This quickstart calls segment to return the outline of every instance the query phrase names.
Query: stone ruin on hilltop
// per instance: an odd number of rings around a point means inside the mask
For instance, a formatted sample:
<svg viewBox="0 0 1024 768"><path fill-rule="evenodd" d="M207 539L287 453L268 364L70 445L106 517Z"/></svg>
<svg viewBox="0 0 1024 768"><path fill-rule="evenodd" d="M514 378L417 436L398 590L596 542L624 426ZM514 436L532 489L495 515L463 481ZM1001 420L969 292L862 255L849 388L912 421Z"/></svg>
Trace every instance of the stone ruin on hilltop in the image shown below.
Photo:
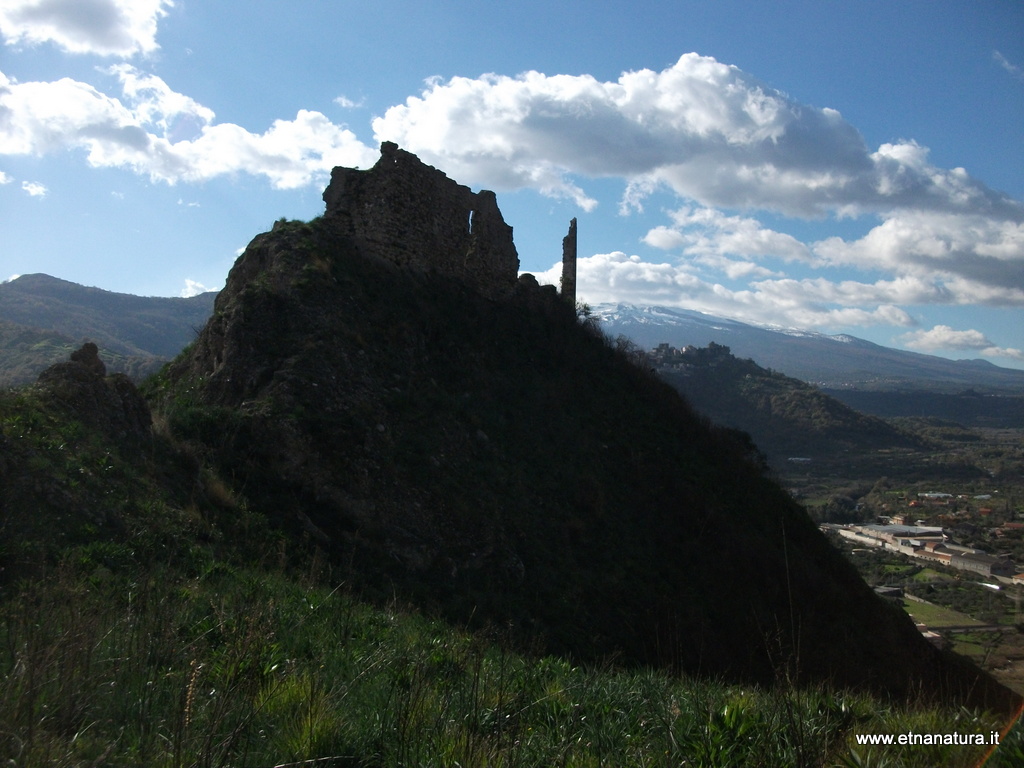
<svg viewBox="0 0 1024 768"><path fill-rule="evenodd" d="M326 206L325 218L339 233L353 238L365 252L405 268L427 272L435 272L458 279L489 298L501 298L513 293L518 279L519 258L512 238L512 227L504 222L493 192L485 190L475 193L391 142L383 142L379 161L369 170L335 167L323 196Z"/></svg>

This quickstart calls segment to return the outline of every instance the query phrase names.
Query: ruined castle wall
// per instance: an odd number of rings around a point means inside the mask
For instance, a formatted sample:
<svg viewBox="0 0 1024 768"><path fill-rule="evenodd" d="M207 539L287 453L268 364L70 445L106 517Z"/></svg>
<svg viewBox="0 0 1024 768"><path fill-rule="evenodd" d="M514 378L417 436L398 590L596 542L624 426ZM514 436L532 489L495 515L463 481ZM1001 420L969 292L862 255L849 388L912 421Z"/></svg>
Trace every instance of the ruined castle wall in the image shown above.
<svg viewBox="0 0 1024 768"><path fill-rule="evenodd" d="M561 294L574 308L576 304L577 249L577 218L571 218L568 234L563 239L562 275L561 280Z"/></svg>
<svg viewBox="0 0 1024 768"><path fill-rule="evenodd" d="M371 169L363 171L338 167L333 170L330 184L325 191L326 217L341 232L354 238L366 252L405 268L436 272L462 281L485 295L497 298L511 294L517 280L519 261L512 237L512 228L503 221L493 191L475 193L388 141L381 146L381 158Z"/></svg>

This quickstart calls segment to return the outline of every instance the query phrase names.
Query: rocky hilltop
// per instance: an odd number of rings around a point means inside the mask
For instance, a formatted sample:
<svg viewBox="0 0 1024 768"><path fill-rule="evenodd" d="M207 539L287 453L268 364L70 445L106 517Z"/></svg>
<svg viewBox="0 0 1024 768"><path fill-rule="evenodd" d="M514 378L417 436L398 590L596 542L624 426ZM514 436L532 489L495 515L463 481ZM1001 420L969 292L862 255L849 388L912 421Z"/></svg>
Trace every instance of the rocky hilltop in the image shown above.
<svg viewBox="0 0 1024 768"><path fill-rule="evenodd" d="M277 526L293 547L322 550L339 578L384 601L398 597L462 622L499 627L512 639L583 659L656 664L739 681L812 680L906 696L927 692L995 704L1008 694L979 672L929 646L903 613L881 602L823 538L802 509L765 475L748 446L699 418L671 388L632 363L577 319L572 305L527 276L517 280L514 244L491 193L472 193L393 145L384 144L380 161L369 171L336 169L325 195L327 214L309 223L282 221L254 239L232 270L200 337L147 389L162 420Z"/></svg>

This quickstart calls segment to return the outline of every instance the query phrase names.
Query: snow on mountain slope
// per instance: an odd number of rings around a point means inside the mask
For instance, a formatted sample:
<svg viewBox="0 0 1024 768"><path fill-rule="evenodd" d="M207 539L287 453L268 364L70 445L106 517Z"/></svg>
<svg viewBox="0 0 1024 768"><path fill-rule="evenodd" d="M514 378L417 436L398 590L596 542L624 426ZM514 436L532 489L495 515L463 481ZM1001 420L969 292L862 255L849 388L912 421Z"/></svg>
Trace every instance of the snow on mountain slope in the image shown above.
<svg viewBox="0 0 1024 768"><path fill-rule="evenodd" d="M871 389L924 389L938 391L958 391L968 387L1019 394L1024 388L1024 371L1003 368L978 360L953 360L885 347L846 334L833 336L799 329L765 328L684 309L623 304L600 304L592 308L606 334L612 337L624 335L646 349L666 342L675 347L693 346L702 347L712 342L728 346L736 357L752 359L760 365L824 387L851 387Z"/></svg>

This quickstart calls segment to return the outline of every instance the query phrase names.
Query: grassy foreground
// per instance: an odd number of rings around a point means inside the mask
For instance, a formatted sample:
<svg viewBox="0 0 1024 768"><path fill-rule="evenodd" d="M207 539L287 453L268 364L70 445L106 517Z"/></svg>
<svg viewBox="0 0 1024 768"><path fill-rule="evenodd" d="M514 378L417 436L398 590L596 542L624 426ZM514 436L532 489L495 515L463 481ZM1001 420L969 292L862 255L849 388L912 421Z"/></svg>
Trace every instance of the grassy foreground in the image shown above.
<svg viewBox="0 0 1024 768"><path fill-rule="evenodd" d="M554 657L533 658L507 650L498 631L487 635L462 632L409 611L371 607L309 575L297 578L270 569L246 570L212 562L187 577L178 569L123 567L131 557L115 546L73 549L61 564L43 577L5 589L0 604L0 759L8 766L471 766L948 766L979 766L987 749L968 746L857 746L857 734L988 733L1005 725L984 714L928 708L897 708L860 694L780 687L768 690L681 679L662 672L578 667ZM1018 725L987 763L991 767L1024 765L1024 738Z"/></svg>
<svg viewBox="0 0 1024 768"><path fill-rule="evenodd" d="M0 763L4 768L118 766L268 768L272 766L610 766L750 766L807 768L925 766L974 768L986 757L985 748L962 746L860 746L856 737L871 734L989 734L1003 725L995 716L958 709L895 705L861 694L780 685L765 690L686 678L660 671L574 665L568 660L514 652L503 628L471 633L395 605L363 602L336 581L312 544L274 532L205 462L201 447L176 438L159 419L151 442L128 448L68 410L53 393L33 388L0 394ZM1019 730L1006 736L988 766L1024 766L1024 738Z"/></svg>

